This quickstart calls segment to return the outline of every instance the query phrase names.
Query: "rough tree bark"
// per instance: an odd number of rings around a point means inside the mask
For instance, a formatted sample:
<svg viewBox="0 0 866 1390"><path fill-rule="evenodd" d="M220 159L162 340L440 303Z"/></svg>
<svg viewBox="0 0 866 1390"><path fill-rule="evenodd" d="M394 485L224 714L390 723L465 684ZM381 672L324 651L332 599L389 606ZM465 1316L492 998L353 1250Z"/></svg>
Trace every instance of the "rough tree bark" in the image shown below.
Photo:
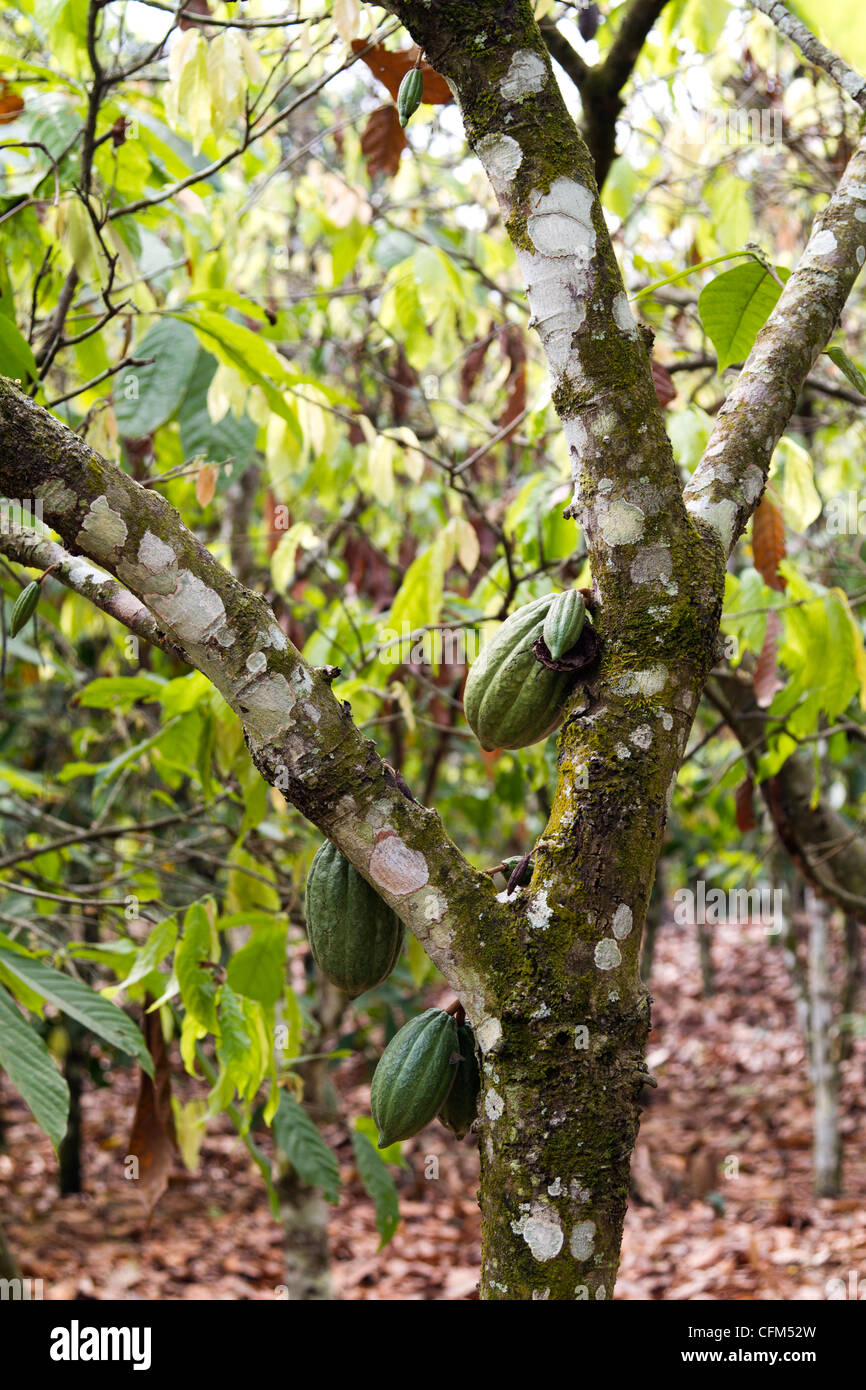
<svg viewBox="0 0 866 1390"><path fill-rule="evenodd" d="M436 812L408 800L330 691L329 673L311 669L282 634L266 604L220 567L159 496L141 487L0 378L0 489L14 499L38 499L65 547L102 565L149 610L151 621L209 677L243 720L255 765L333 842L398 912L459 995L475 1028L483 1056L481 1207L483 1222L482 1297L493 1299L605 1299L614 1293L650 1010L638 967L639 944L670 794L716 644L726 558L763 490L770 458L814 358L827 341L859 269L866 208L866 147L859 148L719 418L706 455L684 496L653 389L646 344L635 325L606 229L588 152L567 113L528 0L433 6L419 1L391 6L456 91L472 148L488 172L521 266L573 464L575 494L570 510L583 529L591 562L601 656L589 685L570 700L558 743L558 785L529 886L502 900L448 838Z"/></svg>

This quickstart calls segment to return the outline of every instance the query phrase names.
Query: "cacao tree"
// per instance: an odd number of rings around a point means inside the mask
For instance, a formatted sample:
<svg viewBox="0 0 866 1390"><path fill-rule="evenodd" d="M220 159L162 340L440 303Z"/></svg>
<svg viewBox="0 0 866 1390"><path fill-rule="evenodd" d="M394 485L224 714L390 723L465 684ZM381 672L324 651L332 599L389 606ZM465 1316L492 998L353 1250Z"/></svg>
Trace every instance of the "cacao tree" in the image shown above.
<svg viewBox="0 0 866 1390"><path fill-rule="evenodd" d="M225 223L265 196L276 164L258 145L278 126L287 134L275 170L290 168L311 105L334 73L304 79L290 41L268 74L235 19L185 20L181 36L128 50L105 5L82 6L70 38L74 119L65 138L9 140L19 159L48 157L10 186L8 210L43 256L24 333L5 315L6 376L0 378L0 492L36 508L53 537L18 523L0 534L2 554L83 596L139 639L205 677L237 719L257 774L315 827L414 937L460 1001L479 1052L483 1297L494 1300L612 1298L643 1086L651 1001L640 971L640 944L671 799L706 682L722 658L721 622L728 564L766 489L773 458L819 357L832 339L865 257L866 145L852 141L830 186L816 194L802 252L778 270L758 247L737 248L753 318L734 335L716 331L711 370L742 362L686 478L667 429L651 328L637 322L598 189L614 166L621 95L666 4L636 0L605 17L603 60L591 65L565 37L560 15L524 1L433 6L414 0L385 7L385 26L369 41L356 35L338 76L362 60L399 94L398 108L365 130L368 173L397 166L419 104L458 106L467 146L494 193L549 375L560 448L569 461L568 558L561 563L570 610L549 626L550 592L522 594L507 530L477 498L473 473L496 443L509 447L526 409L514 384L526 369L504 320L511 395L500 425L473 454L445 459L444 478L459 508L410 568L415 588L441 587L445 538L468 547L475 571L483 521L506 560L467 622L506 619L491 643L503 660L469 678L466 715L488 752L541 740L559 725L545 825L505 892L455 842L435 805L437 762L423 796L365 734L355 713L369 696L363 673L340 683L338 639L299 646L243 556L185 523L170 464L158 489L144 466L156 432L172 422L206 350L198 413L207 399L207 459L232 464L261 445L273 478L299 441L293 392L320 414L349 423L347 481L354 451L368 449L369 493L393 485L393 453L377 453L364 403L328 383L317 325L234 289L219 247L199 271L185 227L174 238L190 282L173 298L164 291L171 237L154 234L163 203L182 210L209 193L231 159L244 158L250 175ZM419 292L399 282L356 290L396 344L385 379L413 403L413 429L387 438L416 463L442 462L440 427L428 422L411 340L435 336L435 325L419 322ZM780 6L758 4L826 78L863 107L866 84ZM170 84L164 119L189 128L193 152L177 153L147 96L133 118L122 107L138 74L167 57ZM160 410L123 401L120 373L168 364ZM499 684L528 597L543 645L521 649L518 677ZM288 592L304 579L297 553L308 546L312 565L329 551L294 515ZM183 931L201 981L213 924L192 909ZM210 994L197 1015L188 998L182 1045L188 1058L216 1011ZM416 47L395 71L379 50L398 20ZM180 417L171 460L181 477L192 447L190 415ZM356 256L364 225L343 243L330 227L332 263ZM582 118L572 118L551 54L581 94ZM40 593L24 588L13 636L32 620ZM127 120L154 128L149 154L128 139ZM237 467L226 507L243 508L245 471ZM444 1064L461 1027L438 1019ZM211 501L214 476L196 468L197 500ZM332 519L331 541L352 521L351 504ZM447 281L444 253L434 248L427 262ZM280 1087L272 1086L270 1118L279 1129ZM678 282L690 269L679 264L655 281ZM558 668L580 641L581 660L565 673ZM843 596L837 600L848 633L857 627ZM768 733L776 755L786 735L783 726ZM172 372L185 378L168 410ZM66 401L80 396L88 412L73 416ZM472 264L473 292L491 280ZM227 1037L232 995L220 996ZM506 273L495 293L510 308ZM390 932L385 970L401 933ZM858 368L839 350L849 381ZM451 1127L466 1128L468 1101ZM279 72L278 96L262 97Z"/></svg>

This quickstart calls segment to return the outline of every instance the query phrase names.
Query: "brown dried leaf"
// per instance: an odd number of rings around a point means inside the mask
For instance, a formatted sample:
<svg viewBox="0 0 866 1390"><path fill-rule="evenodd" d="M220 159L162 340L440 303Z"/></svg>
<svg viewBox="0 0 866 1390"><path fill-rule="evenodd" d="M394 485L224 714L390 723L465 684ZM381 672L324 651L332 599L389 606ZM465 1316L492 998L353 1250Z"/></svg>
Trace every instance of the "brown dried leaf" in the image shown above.
<svg viewBox="0 0 866 1390"><path fill-rule="evenodd" d="M784 518L781 509L765 493L754 513L752 521L752 544L755 567L768 586L780 592L784 591L787 583L779 572L779 563L786 555Z"/></svg>
<svg viewBox="0 0 866 1390"><path fill-rule="evenodd" d="M136 1190L147 1210L148 1224L159 1199L168 1186L169 1175L177 1145L172 1111L169 1062L158 1011L144 1016L142 1030L154 1064L154 1079L141 1070L138 1097L127 1152L138 1157L138 1175Z"/></svg>
<svg viewBox="0 0 866 1390"><path fill-rule="evenodd" d="M509 425L521 416L526 406L526 348L522 333L518 325L509 325L503 330L502 339L503 352L509 359L511 370L506 383L507 397L506 406L498 421L500 428ZM509 438L512 430L504 438Z"/></svg>
<svg viewBox="0 0 866 1390"><path fill-rule="evenodd" d="M767 708L772 702L775 694L785 684L779 677L777 666L777 652L778 640L782 632L782 622L777 612L773 609L768 615L767 623L763 645L756 666L753 681L757 704L761 708Z"/></svg>
<svg viewBox="0 0 866 1390"><path fill-rule="evenodd" d="M736 820L737 828L743 833L753 830L757 823L754 806L754 784L751 776L747 775L737 788L735 794Z"/></svg>
<svg viewBox="0 0 866 1390"><path fill-rule="evenodd" d="M378 45L363 54L363 61L374 75L387 89L393 100L396 101L401 81L405 75L416 63L418 50L415 46L407 50L388 50L382 45ZM424 61L420 66L424 79L422 102L429 104L442 105L451 103L454 99L446 80L430 65ZM368 47L367 41L355 38L350 45L356 54Z"/></svg>
<svg viewBox="0 0 866 1390"><path fill-rule="evenodd" d="M594 662L598 654L599 646L598 637L591 623L585 622L577 643L556 660L552 657L543 637L539 637L534 643L532 649L537 660L548 669L562 672L570 671L576 674Z"/></svg>
<svg viewBox="0 0 866 1390"><path fill-rule="evenodd" d="M658 402L663 409L676 397L676 390L670 373L664 365L653 358L651 362L652 376Z"/></svg>
<svg viewBox="0 0 866 1390"><path fill-rule="evenodd" d="M462 403L468 403L475 382L481 370L486 353L492 341L488 336L474 344L464 356L461 368L459 398Z"/></svg>
<svg viewBox="0 0 866 1390"><path fill-rule="evenodd" d="M24 101L19 95L5 91L5 82L4 89L0 95L0 124L9 123L15 120L24 106Z"/></svg>
<svg viewBox="0 0 866 1390"><path fill-rule="evenodd" d="M195 488L197 500L202 507L207 506L212 500L215 494L217 478L217 470L214 465L206 463L200 467L197 475Z"/></svg>
<svg viewBox="0 0 866 1390"><path fill-rule="evenodd" d="M200 27L197 21L186 16L194 14L208 16L212 13L206 0L186 0L182 7L184 12L180 17L178 27L183 30L193 27Z"/></svg>
<svg viewBox="0 0 866 1390"><path fill-rule="evenodd" d="M369 174L373 178L380 174L393 176L398 170L401 155L408 142L400 125L396 107L387 105L379 108L370 115L361 137L361 146Z"/></svg>

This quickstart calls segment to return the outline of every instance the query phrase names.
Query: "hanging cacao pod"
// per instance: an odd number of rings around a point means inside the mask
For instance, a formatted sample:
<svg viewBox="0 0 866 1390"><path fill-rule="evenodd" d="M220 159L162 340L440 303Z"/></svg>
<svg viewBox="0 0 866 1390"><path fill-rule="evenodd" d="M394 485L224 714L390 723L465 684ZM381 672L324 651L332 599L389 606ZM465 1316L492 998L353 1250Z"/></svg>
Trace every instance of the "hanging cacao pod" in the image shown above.
<svg viewBox="0 0 866 1390"><path fill-rule="evenodd" d="M419 1133L439 1112L455 1080L457 1067L453 1058L459 1053L457 1026L453 1017L441 1009L431 1008L403 1026L390 1041L378 1063L371 1086L371 1111L378 1130L378 1148L383 1148Z"/></svg>
<svg viewBox="0 0 866 1390"><path fill-rule="evenodd" d="M463 1139L469 1131L476 1117L481 1085L473 1031L471 1025L464 1023L457 1028L460 1059L456 1066L456 1076L444 1103L438 1113L438 1118L445 1127L452 1131L458 1139Z"/></svg>
<svg viewBox="0 0 866 1390"><path fill-rule="evenodd" d="M332 843L326 841L315 854L307 879L305 898L307 932L314 959L326 977L353 998L378 985L393 971L402 951L404 928L399 918Z"/></svg>
<svg viewBox="0 0 866 1390"><path fill-rule="evenodd" d="M31 580L20 592L12 610L9 632L11 637L15 637L24 627L36 610L40 594L40 582Z"/></svg>
<svg viewBox="0 0 866 1390"><path fill-rule="evenodd" d="M424 79L421 69L413 66L404 76L399 87L397 101L397 107L400 126L405 127L411 117L416 111L421 103L423 93Z"/></svg>

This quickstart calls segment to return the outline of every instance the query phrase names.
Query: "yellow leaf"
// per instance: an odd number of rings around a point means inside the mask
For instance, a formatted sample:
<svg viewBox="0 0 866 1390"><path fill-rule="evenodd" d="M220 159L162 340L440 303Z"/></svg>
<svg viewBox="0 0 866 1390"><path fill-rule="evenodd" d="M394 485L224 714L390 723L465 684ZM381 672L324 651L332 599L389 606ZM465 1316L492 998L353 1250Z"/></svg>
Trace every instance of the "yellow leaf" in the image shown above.
<svg viewBox="0 0 866 1390"><path fill-rule="evenodd" d="M389 694L396 700L399 707L404 716L409 732L414 734L416 726L412 702L406 687L400 681L392 681L389 687Z"/></svg>
<svg viewBox="0 0 866 1390"><path fill-rule="evenodd" d="M333 9L334 24L338 35L344 42L349 43L358 34L360 23L360 11L359 0L334 0Z"/></svg>
<svg viewBox="0 0 866 1390"><path fill-rule="evenodd" d="M862 633L858 622L850 607L847 596L840 588L834 588L830 591L839 599L848 617L851 629L855 671L857 675L860 687L859 696L861 708L866 710L866 649Z"/></svg>
<svg viewBox="0 0 866 1390"><path fill-rule="evenodd" d="M395 444L388 436L380 435L369 451L368 462L368 475L372 494L380 504L387 506L393 501L395 492L393 467Z"/></svg>
<svg viewBox="0 0 866 1390"><path fill-rule="evenodd" d="M449 524L454 526L457 534L457 557L461 566L467 574L472 574L478 565L480 554L480 546L477 534L469 521L462 517L457 517Z"/></svg>

